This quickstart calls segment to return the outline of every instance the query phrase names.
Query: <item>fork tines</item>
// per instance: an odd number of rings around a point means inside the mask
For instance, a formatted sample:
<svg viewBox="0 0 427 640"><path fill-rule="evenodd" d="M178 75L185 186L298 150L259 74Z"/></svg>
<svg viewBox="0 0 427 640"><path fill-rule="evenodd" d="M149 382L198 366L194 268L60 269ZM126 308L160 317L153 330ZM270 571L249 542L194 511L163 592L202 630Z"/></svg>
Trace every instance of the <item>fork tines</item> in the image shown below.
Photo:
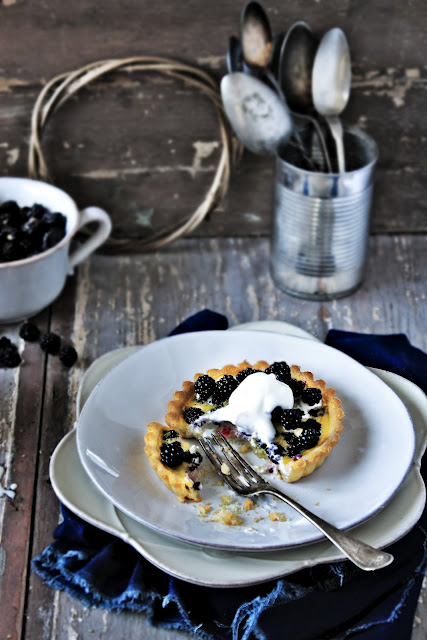
<svg viewBox="0 0 427 640"><path fill-rule="evenodd" d="M255 471L235 450L228 441L222 434L213 431L207 435L202 435L198 437L198 441L217 472L226 482L233 489L238 493L249 494L261 488L266 483Z"/></svg>

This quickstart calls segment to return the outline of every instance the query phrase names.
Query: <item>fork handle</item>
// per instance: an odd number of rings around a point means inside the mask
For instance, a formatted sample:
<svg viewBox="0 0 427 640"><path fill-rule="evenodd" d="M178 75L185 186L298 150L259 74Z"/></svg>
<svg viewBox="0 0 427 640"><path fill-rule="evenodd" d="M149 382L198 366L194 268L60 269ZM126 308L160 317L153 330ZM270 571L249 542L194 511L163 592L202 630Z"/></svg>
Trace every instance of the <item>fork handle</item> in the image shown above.
<svg viewBox="0 0 427 640"><path fill-rule="evenodd" d="M257 491L256 493L265 493L273 495L282 500L292 507L311 522L315 526L357 566L364 570L371 571L383 568L390 564L394 559L392 555L386 552L376 549L347 533L340 530L300 505L291 498L273 488L268 488Z"/></svg>

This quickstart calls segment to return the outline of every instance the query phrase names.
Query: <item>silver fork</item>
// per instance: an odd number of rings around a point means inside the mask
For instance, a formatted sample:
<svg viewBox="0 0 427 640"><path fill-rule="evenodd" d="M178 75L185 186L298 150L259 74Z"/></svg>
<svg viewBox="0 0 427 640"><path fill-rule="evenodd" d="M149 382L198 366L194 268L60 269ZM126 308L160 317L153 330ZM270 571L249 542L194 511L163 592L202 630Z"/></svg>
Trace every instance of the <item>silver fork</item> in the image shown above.
<svg viewBox="0 0 427 640"><path fill-rule="evenodd" d="M386 552L378 550L335 527L321 518L317 516L271 485L259 475L255 471L235 450L224 436L214 431L218 424L208 422L203 425L208 428L212 428L212 432L207 436L199 436L198 441L217 472L230 487L239 494L247 496L262 494L270 494L279 498L292 507L311 522L315 526L356 565L363 570L372 571L385 567L393 561L393 556Z"/></svg>

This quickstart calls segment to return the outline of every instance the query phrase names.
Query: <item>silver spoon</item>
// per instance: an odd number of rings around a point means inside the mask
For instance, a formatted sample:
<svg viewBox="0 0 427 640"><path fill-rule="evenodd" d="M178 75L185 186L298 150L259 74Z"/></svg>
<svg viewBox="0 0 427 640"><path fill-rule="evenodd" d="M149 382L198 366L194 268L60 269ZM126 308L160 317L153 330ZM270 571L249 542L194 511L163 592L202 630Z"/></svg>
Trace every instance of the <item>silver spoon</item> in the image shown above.
<svg viewBox="0 0 427 640"><path fill-rule="evenodd" d="M274 49L274 43L271 26L267 15L263 8L258 2L251 0L244 8L241 15L240 34L241 44L244 61L249 68L258 73L260 77L264 75L269 81L284 102L286 101L280 86L270 68L273 59Z"/></svg>
<svg viewBox="0 0 427 640"><path fill-rule="evenodd" d="M271 58L273 49L273 39L271 27L267 16L263 8L258 2L250 1L242 11L240 29L241 44L245 61L249 66L265 70L267 67Z"/></svg>
<svg viewBox="0 0 427 640"><path fill-rule="evenodd" d="M339 116L347 104L350 92L351 82L351 62L349 49L346 37L341 29L335 28L328 31L321 40L314 61L312 76L312 88L314 105L318 113L324 116L334 138L336 144L339 173L345 173L345 160L343 140L343 128Z"/></svg>
<svg viewBox="0 0 427 640"><path fill-rule="evenodd" d="M236 135L246 148L257 154L275 153L278 148L289 139L293 129L293 124L288 110L286 106L274 91L259 79L241 72L237 72L223 76L221 83L221 93L224 109Z"/></svg>
<svg viewBox="0 0 427 640"><path fill-rule="evenodd" d="M332 172L331 164L323 133L318 122L310 113L314 108L312 93L312 71L318 43L309 25L303 21L298 21L290 27L281 45L278 70L278 80L290 109L297 115L301 116L310 121L315 129L322 148L322 152L328 171Z"/></svg>

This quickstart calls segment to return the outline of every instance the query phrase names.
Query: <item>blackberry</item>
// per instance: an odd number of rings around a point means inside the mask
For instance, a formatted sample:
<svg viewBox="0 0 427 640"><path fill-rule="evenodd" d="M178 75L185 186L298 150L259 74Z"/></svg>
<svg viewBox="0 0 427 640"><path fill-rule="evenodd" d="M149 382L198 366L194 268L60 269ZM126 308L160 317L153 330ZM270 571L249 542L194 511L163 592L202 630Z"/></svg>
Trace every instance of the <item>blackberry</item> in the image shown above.
<svg viewBox="0 0 427 640"><path fill-rule="evenodd" d="M298 441L302 449L309 449L314 447L318 444L320 437L320 429L312 427L304 428L304 429L301 435L299 436Z"/></svg>
<svg viewBox="0 0 427 640"><path fill-rule="evenodd" d="M277 379L282 382L287 382L291 377L291 371L289 365L283 361L275 362L266 369L264 373L270 374L274 374Z"/></svg>
<svg viewBox="0 0 427 640"><path fill-rule="evenodd" d="M208 400L212 395L215 390L215 380L211 377L207 375L202 375L195 381L194 387L197 399L204 401Z"/></svg>
<svg viewBox="0 0 427 640"><path fill-rule="evenodd" d="M43 334L40 339L40 346L45 352L49 354L56 355L60 349L61 341L60 337L56 334L52 332L48 332L50 333Z"/></svg>
<svg viewBox="0 0 427 640"><path fill-rule="evenodd" d="M300 381L292 378L286 382L291 389L293 393L294 396L294 400L298 400L300 399L302 394L305 389L305 383L302 381Z"/></svg>
<svg viewBox="0 0 427 640"><path fill-rule="evenodd" d="M65 235L65 231L56 227L53 227L46 232L43 236L41 246L43 252L59 243Z"/></svg>
<svg viewBox="0 0 427 640"><path fill-rule="evenodd" d="M66 345L59 349L59 357L60 361L65 365L63 366L69 367L73 366L76 361L77 361L78 355L76 351L71 345Z"/></svg>
<svg viewBox="0 0 427 640"><path fill-rule="evenodd" d="M48 210L45 206L37 203L33 204L29 212L29 216L39 219L41 219L43 216Z"/></svg>
<svg viewBox="0 0 427 640"><path fill-rule="evenodd" d="M201 408L195 407L187 407L184 411L183 416L188 425L192 423L204 413Z"/></svg>
<svg viewBox="0 0 427 640"><path fill-rule="evenodd" d="M247 367L247 368L239 372L236 376L236 380L237 380L239 384L250 375L258 371L250 367Z"/></svg>
<svg viewBox="0 0 427 640"><path fill-rule="evenodd" d="M302 447L299 441L299 438L292 433L289 433L284 436L288 446L287 447L285 452L290 458L294 457L302 452Z"/></svg>
<svg viewBox="0 0 427 640"><path fill-rule="evenodd" d="M284 429L288 430L297 428L301 426L301 420L303 415L303 411L299 409L285 409L279 406L278 406L272 411L271 416L272 422L281 425Z"/></svg>
<svg viewBox="0 0 427 640"><path fill-rule="evenodd" d="M301 401L309 405L314 405L318 403L322 400L322 394L320 389L316 388L306 388L301 395Z"/></svg>
<svg viewBox="0 0 427 640"><path fill-rule="evenodd" d="M12 344L10 346L3 348L0 352L0 367L7 368L14 368L18 366L21 362L21 358L18 351L16 346Z"/></svg>
<svg viewBox="0 0 427 640"><path fill-rule="evenodd" d="M217 405L224 403L229 398L231 394L237 387L239 383L236 378L230 375L226 374L220 378L216 381L216 387L214 392L212 398L213 403Z"/></svg>
<svg viewBox="0 0 427 640"><path fill-rule="evenodd" d="M163 440L170 440L168 439L178 438L179 436L178 432L175 430L168 430L163 432Z"/></svg>
<svg viewBox="0 0 427 640"><path fill-rule="evenodd" d="M52 212L48 211L43 214L42 218L42 222L49 227L57 228L65 231L66 227L66 217L62 214L58 212Z"/></svg>
<svg viewBox="0 0 427 640"><path fill-rule="evenodd" d="M180 466L184 460L184 452L180 443L176 441L172 442L167 442L162 444L160 448L160 457L162 464L170 468L174 468Z"/></svg>
<svg viewBox="0 0 427 640"><path fill-rule="evenodd" d="M33 342L38 341L40 336L40 330L35 324L30 322L26 322L20 327L19 333L20 337L26 341Z"/></svg>
<svg viewBox="0 0 427 640"><path fill-rule="evenodd" d="M201 463L203 459L202 455L198 452L191 453L190 451L186 451L183 455L183 461L186 462L190 463L190 466L188 467L188 471L192 471L196 470L198 466L200 466Z"/></svg>
<svg viewBox="0 0 427 640"><path fill-rule="evenodd" d="M311 418L307 420L303 422L302 422L300 426L305 430L311 430L316 431L320 434L321 428L321 424L315 420Z"/></svg>
<svg viewBox="0 0 427 640"><path fill-rule="evenodd" d="M3 337L0 337L0 350L3 350L8 348L9 347L14 346L11 341L10 339L5 336L1 336Z"/></svg>
<svg viewBox="0 0 427 640"><path fill-rule="evenodd" d="M14 209L19 209L19 207L16 202L17 201L10 200L9 201L5 201L0 204L0 214L2 214Z"/></svg>
<svg viewBox="0 0 427 640"><path fill-rule="evenodd" d="M320 407L319 408L311 409L309 411L309 415L315 417L320 417L324 415L325 411L325 409Z"/></svg>

